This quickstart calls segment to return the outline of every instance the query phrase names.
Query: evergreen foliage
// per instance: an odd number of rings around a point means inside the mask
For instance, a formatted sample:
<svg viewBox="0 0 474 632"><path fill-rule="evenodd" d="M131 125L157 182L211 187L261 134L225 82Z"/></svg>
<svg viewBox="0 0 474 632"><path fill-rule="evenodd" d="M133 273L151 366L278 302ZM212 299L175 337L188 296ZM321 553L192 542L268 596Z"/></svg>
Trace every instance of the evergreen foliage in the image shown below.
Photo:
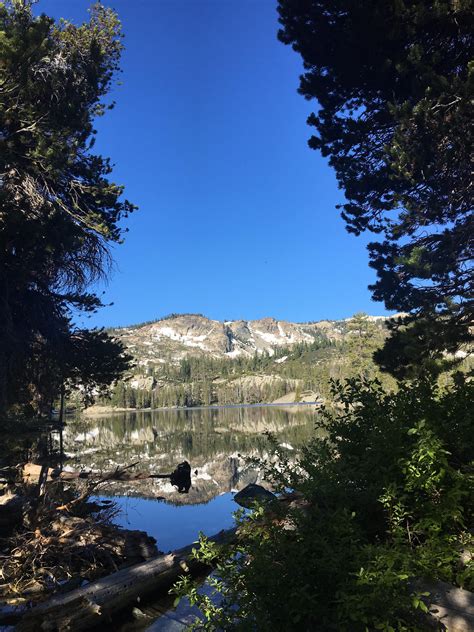
<svg viewBox="0 0 474 632"><path fill-rule="evenodd" d="M393 322L393 339L377 357L382 367L399 376L416 373L425 359L429 370L438 371L444 368L445 351L453 353L468 340L473 311L472 236L474 232L471 164L473 143L474 91L474 12L471 0L408 1L349 0L342 5L326 0L279 0L280 40L301 54L304 64L299 91L307 99L317 99L320 108L307 119L315 131L308 144L329 158L347 200L342 206L342 216L350 232L357 234L367 230L382 237L369 245L370 264L377 272L378 280L372 287L374 300L384 301L388 309L408 313L404 320Z"/></svg>
<svg viewBox="0 0 474 632"><path fill-rule="evenodd" d="M65 380L75 381L87 378L86 356L108 358L106 362L94 363L92 383L106 382L118 377L127 362L120 343L114 342L103 332L77 331L71 321L72 311L92 312L101 305L99 298L86 290L89 284L106 275L110 264L108 244L120 242L123 235L118 221L134 209L133 205L122 199L123 188L109 180L111 166L108 159L93 153L95 131L92 122L113 106L104 101L118 67L122 45L120 24L115 13L99 4L92 6L90 22L77 26L63 20L56 22L45 14L34 18L31 0L11 0L0 4L0 320L0 409L4 411L15 406L32 406L31 410L45 411Z"/></svg>

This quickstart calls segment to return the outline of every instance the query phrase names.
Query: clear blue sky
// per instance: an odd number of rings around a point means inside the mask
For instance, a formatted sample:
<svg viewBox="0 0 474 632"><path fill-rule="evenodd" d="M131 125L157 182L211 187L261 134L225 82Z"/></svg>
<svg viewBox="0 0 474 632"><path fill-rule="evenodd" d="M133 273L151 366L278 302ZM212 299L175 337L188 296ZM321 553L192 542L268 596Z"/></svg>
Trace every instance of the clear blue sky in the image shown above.
<svg viewBox="0 0 474 632"><path fill-rule="evenodd" d="M386 314L382 304L372 302L367 286L374 279L365 246L369 238L349 236L335 206L344 197L326 160L306 146L310 131L305 119L315 106L296 93L302 65L297 54L277 41L276 3L272 0L115 0L111 5L119 12L126 38L120 80L124 83L113 91L118 106L99 121L97 149L115 162L114 181L126 185L126 196L140 208L125 224L130 228L124 244L114 249L115 267L104 298L115 303L85 322L89 325L124 325L151 319L173 312L199 312L217 319L252 319L267 316L293 321L343 318L361 310L373 314ZM74 21L84 21L89 3L84 0L41 0L35 10Z"/></svg>

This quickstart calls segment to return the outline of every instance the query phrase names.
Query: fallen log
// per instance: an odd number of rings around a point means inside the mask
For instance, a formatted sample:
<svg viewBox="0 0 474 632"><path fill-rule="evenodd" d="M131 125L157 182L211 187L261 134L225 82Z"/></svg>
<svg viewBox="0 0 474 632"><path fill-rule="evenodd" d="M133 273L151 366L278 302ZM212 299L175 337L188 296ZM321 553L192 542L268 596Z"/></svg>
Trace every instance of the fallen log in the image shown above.
<svg viewBox="0 0 474 632"><path fill-rule="evenodd" d="M145 596L151 593L169 588L182 573L198 574L206 568L204 564L193 559L191 555L192 550L196 545L192 544L168 554L160 556L118 571L64 595L58 595L28 611L14 629L18 632L36 632L42 630L53 632L78 632L99 626L110 621L111 617L121 610L131 606ZM237 529L231 529L217 534L209 539L215 542L222 543L232 540Z"/></svg>
<svg viewBox="0 0 474 632"><path fill-rule="evenodd" d="M45 476L45 482L62 481L72 481L80 479L98 479L102 482L109 481L124 481L129 482L137 480L143 480L151 478L160 479L171 479L172 484L178 486L179 490L189 490L191 482L191 470L190 465L186 462L179 464L173 472L165 474L160 474L145 472L132 472L128 470L138 464L138 462L127 466L118 468L110 472L82 471L67 471L56 468L46 468L43 466L32 463L26 463L23 467L23 482L31 484L38 484L42 476Z"/></svg>
<svg viewBox="0 0 474 632"><path fill-rule="evenodd" d="M429 605L430 614L443 625L448 632L472 632L474 629L474 593L454 586L445 582L440 581L435 583L418 582L418 588L430 594L426 599Z"/></svg>
<svg viewBox="0 0 474 632"><path fill-rule="evenodd" d="M172 474L150 474L146 472L132 472L128 471L129 468L134 467L137 463L122 468L118 468L110 472L81 471L60 471L56 468L47 468L47 482L59 481L72 481L80 479L86 479L99 478L103 480L126 481L141 480L149 478L169 478ZM37 484L41 474L42 466L32 463L26 463L23 467L23 478L24 482L32 484Z"/></svg>

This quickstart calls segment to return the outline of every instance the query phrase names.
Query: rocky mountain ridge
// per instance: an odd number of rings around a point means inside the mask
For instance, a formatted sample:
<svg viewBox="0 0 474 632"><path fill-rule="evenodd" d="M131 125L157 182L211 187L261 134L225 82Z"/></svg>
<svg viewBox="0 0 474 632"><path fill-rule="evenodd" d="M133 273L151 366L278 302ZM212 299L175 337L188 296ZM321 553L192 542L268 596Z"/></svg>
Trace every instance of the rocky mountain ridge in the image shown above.
<svg viewBox="0 0 474 632"><path fill-rule="evenodd" d="M311 343L320 339L340 340L344 335L347 324L351 319L336 321L322 321L306 323L296 323L268 318L253 320L220 321L210 319L198 314L182 314L139 325L112 329L111 333L122 341L129 352L136 358L138 365L144 368L162 363L179 363L184 357L206 355L216 358L224 358L251 357L256 354L268 353L271 357L277 348L286 347L290 348L298 343ZM383 327L387 318L382 316L367 316L369 320L379 324Z"/></svg>

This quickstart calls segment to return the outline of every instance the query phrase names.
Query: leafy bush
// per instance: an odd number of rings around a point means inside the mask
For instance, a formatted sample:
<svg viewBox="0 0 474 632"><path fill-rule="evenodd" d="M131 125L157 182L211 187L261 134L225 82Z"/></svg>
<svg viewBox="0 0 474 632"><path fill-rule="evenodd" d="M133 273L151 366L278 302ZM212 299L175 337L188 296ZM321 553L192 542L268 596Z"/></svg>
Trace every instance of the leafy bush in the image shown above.
<svg viewBox="0 0 474 632"><path fill-rule="evenodd" d="M459 376L449 390L442 392L427 380L404 386L396 393L386 393L378 382L355 380L333 384L336 406L323 412L316 426L325 433L305 447L296 465L291 465L272 437L273 457L261 465L267 479L281 491L292 487L296 499L293 503L277 502L270 509L257 506L250 520L240 520L238 544L221 548L203 539L197 556L217 564L212 582L220 604L201 594L186 577L174 588L178 595L187 594L202 610L206 622L198 624L208 630L333 630L344 631L387 630L411 631L428 629L426 600L416 581L426 579L449 581L468 588L473 586L473 569L460 564L460 551L473 545L469 530L473 519L472 414L466 402L472 401L472 384Z"/></svg>

